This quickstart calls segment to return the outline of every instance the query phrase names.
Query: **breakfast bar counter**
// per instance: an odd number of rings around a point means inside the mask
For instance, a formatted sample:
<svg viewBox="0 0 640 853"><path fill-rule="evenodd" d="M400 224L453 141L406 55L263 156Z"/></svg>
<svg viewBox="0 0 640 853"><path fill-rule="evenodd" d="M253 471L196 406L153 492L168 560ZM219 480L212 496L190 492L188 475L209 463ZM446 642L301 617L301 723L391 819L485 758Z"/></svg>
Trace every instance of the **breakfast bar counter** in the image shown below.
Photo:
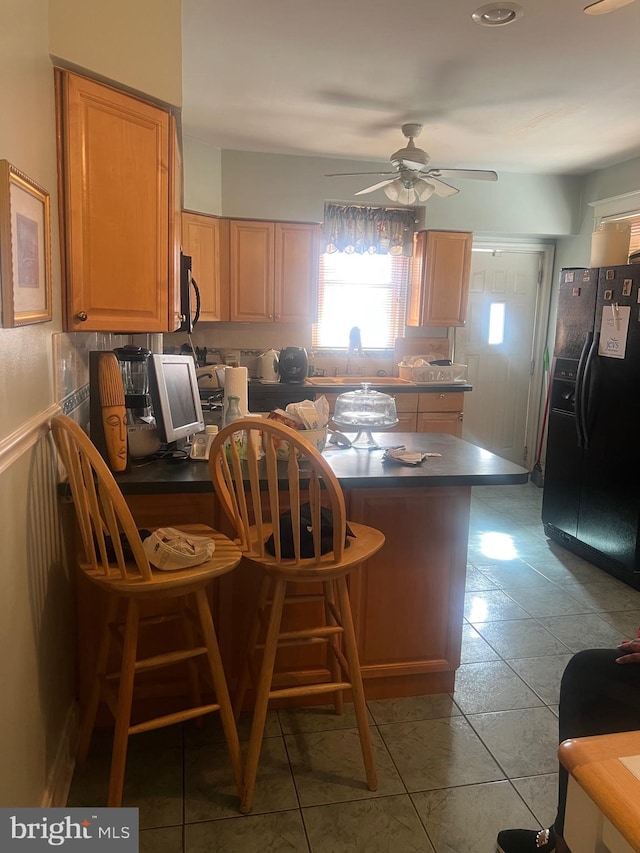
<svg viewBox="0 0 640 853"><path fill-rule="evenodd" d="M479 447L447 434L394 432L372 434L380 447L375 450L363 450L328 444L322 454L329 463L345 491L353 489L441 486L503 485L523 483L528 480L528 471ZM116 475L117 483L125 495L148 494L183 494L212 493L212 487L207 464L200 461L171 459L133 464L126 472ZM441 454L427 459L420 466L410 467L382 461L385 447L397 447L401 445L410 450Z"/></svg>
<svg viewBox="0 0 640 853"><path fill-rule="evenodd" d="M448 434L373 433L382 449L364 450L327 445L324 455L338 477L345 495L348 519L381 529L386 538L385 547L351 575L350 594L367 698L385 698L452 691L460 658L471 488L475 485L507 485L527 482L527 470ZM158 461L133 468L116 477L140 527L197 522L207 523L223 532L229 532L214 495L206 463ZM239 670L243 644L253 609L259 578L244 560L237 569L220 580L213 602L225 667L232 686ZM324 648L290 649L278 659L278 669L301 681L321 665ZM397 446L442 455L429 457L415 468L382 461L384 446Z"/></svg>

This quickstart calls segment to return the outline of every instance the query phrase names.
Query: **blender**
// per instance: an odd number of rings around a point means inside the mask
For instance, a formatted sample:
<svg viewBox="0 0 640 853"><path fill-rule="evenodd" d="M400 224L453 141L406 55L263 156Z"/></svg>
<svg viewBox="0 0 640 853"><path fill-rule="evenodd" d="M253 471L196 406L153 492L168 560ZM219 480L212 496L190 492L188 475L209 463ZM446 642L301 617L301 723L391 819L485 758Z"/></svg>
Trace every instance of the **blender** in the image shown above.
<svg viewBox="0 0 640 853"><path fill-rule="evenodd" d="M125 345L114 350L118 360L124 389L128 445L130 458L143 458L151 455L160 449L161 444L151 406L149 391L148 362L150 350L134 345Z"/></svg>

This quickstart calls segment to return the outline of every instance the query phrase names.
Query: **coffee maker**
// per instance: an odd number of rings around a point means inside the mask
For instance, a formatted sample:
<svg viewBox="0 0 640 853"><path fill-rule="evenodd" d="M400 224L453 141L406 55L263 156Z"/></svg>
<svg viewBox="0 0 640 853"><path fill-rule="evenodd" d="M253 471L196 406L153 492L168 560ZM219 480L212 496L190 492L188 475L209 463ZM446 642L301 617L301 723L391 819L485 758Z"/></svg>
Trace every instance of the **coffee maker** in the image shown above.
<svg viewBox="0 0 640 853"><path fill-rule="evenodd" d="M133 458L141 458L149 456L158 451L161 445L151 405L149 390L148 360L151 353L148 349L129 344L114 350L119 363L124 388L129 456Z"/></svg>

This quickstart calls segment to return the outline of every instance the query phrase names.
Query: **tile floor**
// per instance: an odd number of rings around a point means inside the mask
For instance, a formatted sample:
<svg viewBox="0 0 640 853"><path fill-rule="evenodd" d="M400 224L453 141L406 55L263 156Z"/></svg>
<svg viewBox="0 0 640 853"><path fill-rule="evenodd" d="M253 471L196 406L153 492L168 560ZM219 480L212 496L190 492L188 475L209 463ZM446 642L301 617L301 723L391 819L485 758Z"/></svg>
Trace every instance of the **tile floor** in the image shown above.
<svg viewBox="0 0 640 853"><path fill-rule="evenodd" d="M562 670L572 653L586 647L615 645L624 637L634 636L640 621L640 594L546 539L540 521L542 490L530 483L522 486L474 488L473 496L463 653L454 694L369 702L379 781L379 789L372 794L365 786L353 714L337 717L324 708L270 713L252 815L240 816L217 717L209 719L202 729L175 727L136 737L130 744L124 804L140 808L140 851L159 853L336 853L340 851L375 853L492 853L499 828L547 826L554 819L555 807L558 690ZM75 773L68 805L97 805L105 802L110 742L96 737L89 760ZM248 721L242 720L240 737L248 738Z"/></svg>

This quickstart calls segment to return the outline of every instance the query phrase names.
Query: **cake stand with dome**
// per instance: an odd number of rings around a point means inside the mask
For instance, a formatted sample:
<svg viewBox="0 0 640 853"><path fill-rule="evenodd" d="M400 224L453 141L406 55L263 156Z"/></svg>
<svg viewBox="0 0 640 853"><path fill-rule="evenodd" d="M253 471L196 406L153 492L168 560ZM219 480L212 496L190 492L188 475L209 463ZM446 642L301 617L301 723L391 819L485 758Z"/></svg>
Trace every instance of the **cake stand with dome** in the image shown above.
<svg viewBox="0 0 640 853"><path fill-rule="evenodd" d="M398 422L395 399L389 395L372 389L370 383L363 382L360 389L343 393L337 397L332 421L344 431L358 431L355 439L351 442L351 446L357 449L375 449L379 446L372 436L372 431L382 431L396 426Z"/></svg>

